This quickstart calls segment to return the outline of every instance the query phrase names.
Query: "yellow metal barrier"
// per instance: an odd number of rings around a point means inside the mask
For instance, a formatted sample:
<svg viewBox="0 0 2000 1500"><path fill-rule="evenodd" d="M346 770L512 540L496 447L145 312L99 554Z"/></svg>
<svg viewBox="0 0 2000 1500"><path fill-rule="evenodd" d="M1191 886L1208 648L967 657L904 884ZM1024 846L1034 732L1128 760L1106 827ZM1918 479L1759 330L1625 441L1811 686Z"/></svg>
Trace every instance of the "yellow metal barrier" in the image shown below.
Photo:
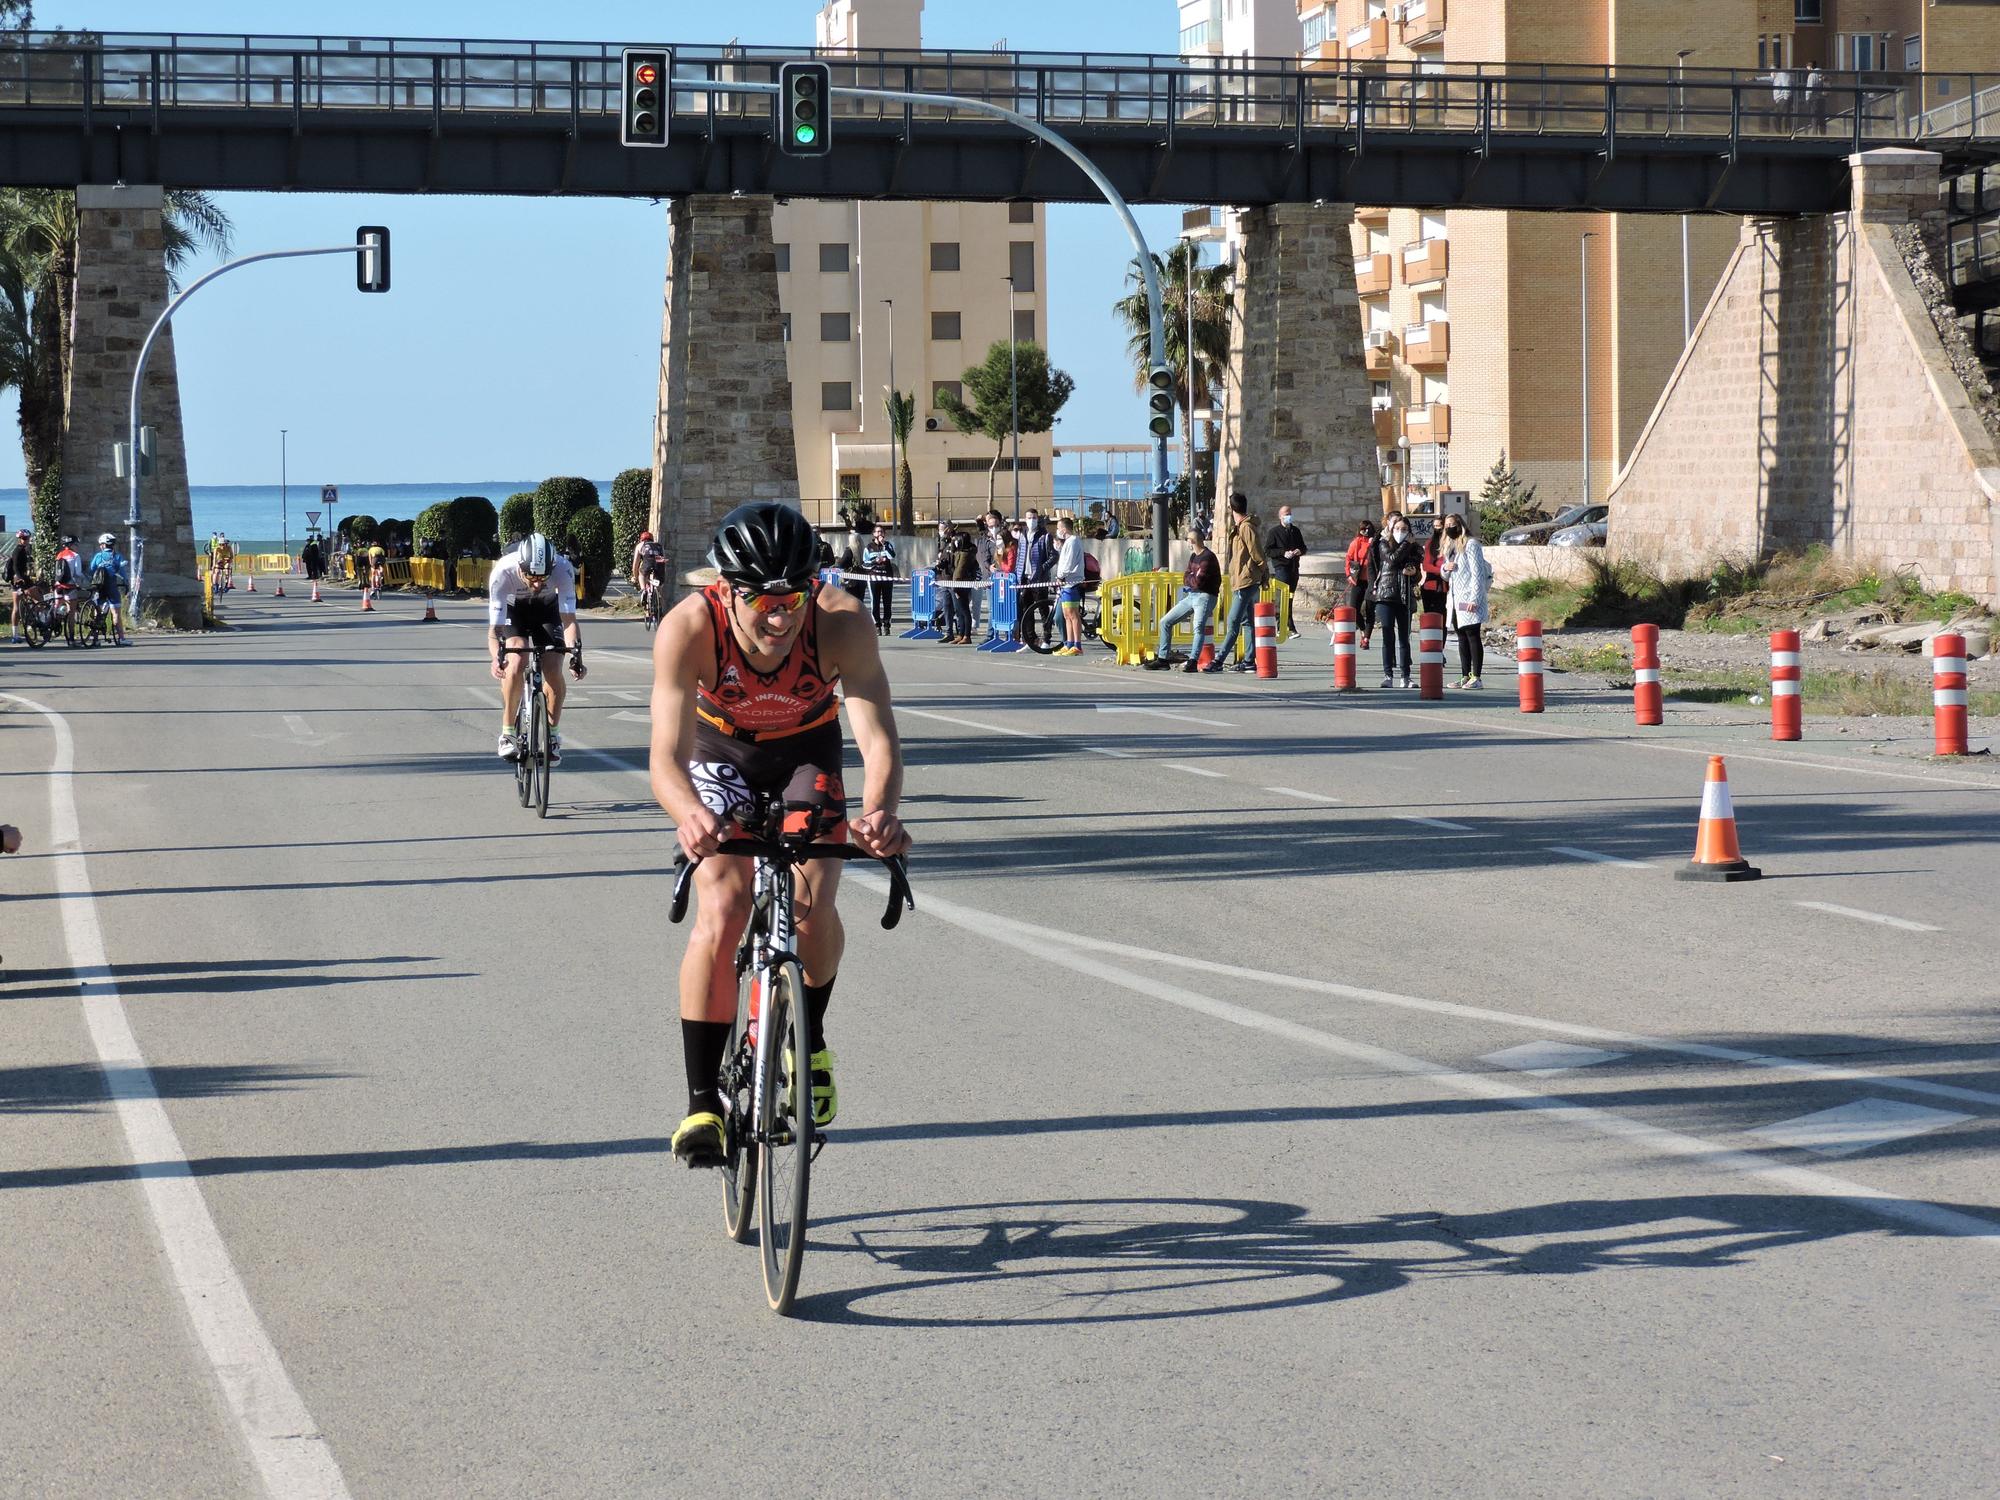
<svg viewBox="0 0 2000 1500"><path fill-rule="evenodd" d="M250 571L268 575L289 573L292 567L292 558L285 554L258 554L246 559L239 558L238 563L239 569L247 563Z"/></svg>
<svg viewBox="0 0 2000 1500"><path fill-rule="evenodd" d="M1292 590L1290 586L1273 579L1261 588L1258 595L1259 602L1275 602L1278 606L1278 639L1281 644L1292 630ZM1225 578L1217 603L1212 628L1218 631L1226 624L1234 591Z"/></svg>
<svg viewBox="0 0 2000 1500"><path fill-rule="evenodd" d="M410 581L417 587L434 592L443 590L445 586L445 563L440 559L414 558L409 561Z"/></svg>
<svg viewBox="0 0 2000 1500"><path fill-rule="evenodd" d="M483 591L488 588L491 571L498 564L492 560L461 559L456 563L455 574L457 585L461 590Z"/></svg>
<svg viewBox="0 0 2000 1500"><path fill-rule="evenodd" d="M1126 574L1100 583L1101 616L1100 637L1115 650L1121 665L1136 665L1146 660L1155 644L1159 621L1171 602L1178 576L1168 570Z"/></svg>

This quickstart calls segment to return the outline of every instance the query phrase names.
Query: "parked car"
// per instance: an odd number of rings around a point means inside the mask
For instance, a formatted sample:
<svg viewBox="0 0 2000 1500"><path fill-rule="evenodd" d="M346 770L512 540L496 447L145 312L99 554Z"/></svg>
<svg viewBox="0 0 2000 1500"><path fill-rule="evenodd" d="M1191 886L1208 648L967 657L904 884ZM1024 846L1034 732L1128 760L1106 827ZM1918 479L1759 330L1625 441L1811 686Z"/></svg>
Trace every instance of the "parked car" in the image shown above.
<svg viewBox="0 0 2000 1500"><path fill-rule="evenodd" d="M1551 519L1514 527L1503 532L1498 539L1498 545L1545 545L1554 532L1580 522L1591 507L1581 504L1573 504L1564 507Z"/></svg>
<svg viewBox="0 0 2000 1500"><path fill-rule="evenodd" d="M1595 505L1588 508L1577 522L1553 533L1549 539L1549 545L1563 547L1604 546L1608 537L1608 505Z"/></svg>

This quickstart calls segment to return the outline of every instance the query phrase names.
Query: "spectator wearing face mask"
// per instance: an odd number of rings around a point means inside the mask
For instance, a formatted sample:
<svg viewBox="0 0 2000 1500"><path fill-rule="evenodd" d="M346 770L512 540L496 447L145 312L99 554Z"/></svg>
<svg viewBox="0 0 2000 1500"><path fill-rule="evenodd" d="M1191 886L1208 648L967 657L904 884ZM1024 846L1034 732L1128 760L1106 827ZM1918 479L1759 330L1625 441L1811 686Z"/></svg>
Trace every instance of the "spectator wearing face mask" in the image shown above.
<svg viewBox="0 0 2000 1500"><path fill-rule="evenodd" d="M1478 538L1471 536L1460 517L1452 516L1445 522L1445 552L1442 570L1448 587L1447 624L1457 634L1462 673L1457 686L1462 689L1482 688L1483 648L1482 628L1487 619L1492 573Z"/></svg>
<svg viewBox="0 0 2000 1500"><path fill-rule="evenodd" d="M1377 627L1383 635L1384 688L1395 686L1399 677L1402 688L1411 687L1411 618L1423 557L1423 546L1412 537L1408 521L1399 513L1390 513L1385 534L1376 539L1370 566L1370 598L1375 607Z"/></svg>
<svg viewBox="0 0 2000 1500"><path fill-rule="evenodd" d="M1279 507L1277 523L1270 528L1264 540L1264 548L1272 577L1295 591L1298 584L1300 560L1309 550L1302 533L1293 521L1293 512L1289 503ZM1295 619L1288 618L1288 639L1299 639Z"/></svg>
<svg viewBox="0 0 2000 1500"><path fill-rule="evenodd" d="M1256 521L1249 513L1247 497L1240 493L1231 497L1229 514L1222 527L1228 542L1226 567L1233 595L1228 619L1219 637L1216 655L1206 671L1221 672L1232 649L1236 654L1234 671L1251 671L1250 640L1254 605L1269 576L1269 565L1261 546Z"/></svg>
<svg viewBox="0 0 2000 1500"><path fill-rule="evenodd" d="M1439 518L1433 521L1429 536L1423 542L1420 569L1417 610L1421 613L1444 614L1448 590L1442 572L1445 539L1443 519Z"/></svg>
<svg viewBox="0 0 2000 1500"><path fill-rule="evenodd" d="M1346 603L1355 613L1359 627L1360 649L1364 652L1370 648L1375 618L1375 612L1369 600L1370 571L1374 547L1379 531L1374 521L1362 520L1346 551L1345 560L1347 588Z"/></svg>

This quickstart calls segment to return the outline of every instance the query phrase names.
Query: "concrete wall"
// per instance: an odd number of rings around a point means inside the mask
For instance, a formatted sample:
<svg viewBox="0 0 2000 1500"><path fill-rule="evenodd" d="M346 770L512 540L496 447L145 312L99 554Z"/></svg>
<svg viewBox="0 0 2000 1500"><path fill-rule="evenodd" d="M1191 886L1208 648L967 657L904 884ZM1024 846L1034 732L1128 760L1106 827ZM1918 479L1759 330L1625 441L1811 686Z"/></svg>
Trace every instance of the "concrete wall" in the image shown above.
<svg viewBox="0 0 2000 1500"><path fill-rule="evenodd" d="M1938 158L1927 153L1884 151L1855 158L1856 209L1840 217L1746 224L1732 260L1612 497L1611 552L1682 572L1820 542L1858 560L1919 572L1929 587L1958 589L1990 602L2000 599L2000 522L1993 497L2000 461L1991 426L1968 382L1984 384L1934 319L1912 266L1937 295L1942 285L1911 219L1935 213Z"/></svg>

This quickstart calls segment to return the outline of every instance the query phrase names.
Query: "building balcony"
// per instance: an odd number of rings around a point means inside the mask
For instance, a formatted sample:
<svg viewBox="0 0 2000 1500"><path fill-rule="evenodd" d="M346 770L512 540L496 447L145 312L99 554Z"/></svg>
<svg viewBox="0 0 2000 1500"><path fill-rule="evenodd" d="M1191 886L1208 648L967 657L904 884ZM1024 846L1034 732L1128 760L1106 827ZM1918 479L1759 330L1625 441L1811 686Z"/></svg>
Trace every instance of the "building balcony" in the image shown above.
<svg viewBox="0 0 2000 1500"><path fill-rule="evenodd" d="M1372 224L1387 222L1390 212L1387 205L1376 204L1374 205L1356 205L1354 209L1354 217L1357 222Z"/></svg>
<svg viewBox="0 0 2000 1500"><path fill-rule="evenodd" d="M1427 444L1447 444L1450 439L1450 408L1446 402L1433 402L1427 404L1409 407L1405 412L1404 433L1408 445L1412 448Z"/></svg>
<svg viewBox="0 0 2000 1500"><path fill-rule="evenodd" d="M1396 340L1395 334L1387 330L1370 332L1367 336L1364 357L1364 368L1370 376L1388 377L1392 372Z"/></svg>
<svg viewBox="0 0 2000 1500"><path fill-rule="evenodd" d="M1392 448L1398 446L1400 433L1399 413L1394 407L1378 407L1373 410L1373 425L1377 447Z"/></svg>
<svg viewBox="0 0 2000 1500"><path fill-rule="evenodd" d="M1311 47L1306 48L1301 57L1302 67L1307 70L1324 70L1337 68L1343 61L1342 45L1338 39L1328 38Z"/></svg>
<svg viewBox="0 0 2000 1500"><path fill-rule="evenodd" d="M1357 293L1364 296L1385 293L1390 290L1393 280L1392 257L1386 252L1355 257L1354 265Z"/></svg>
<svg viewBox="0 0 2000 1500"><path fill-rule="evenodd" d="M1386 58L1389 45L1389 27L1386 17L1377 17L1347 31L1342 39L1345 56L1349 61L1362 61Z"/></svg>
<svg viewBox="0 0 2000 1500"><path fill-rule="evenodd" d="M1414 286L1444 280L1448 273L1448 241L1443 238L1432 238L1405 245L1402 253L1403 279L1406 285Z"/></svg>
<svg viewBox="0 0 2000 1500"><path fill-rule="evenodd" d="M1405 0L1392 9L1392 16L1396 23L1398 43L1408 46L1435 39L1445 29L1447 0Z"/></svg>
<svg viewBox="0 0 2000 1500"><path fill-rule="evenodd" d="M1449 322L1440 320L1410 325L1405 331L1403 343L1405 360L1412 366L1425 367L1441 365L1447 361L1450 347Z"/></svg>

